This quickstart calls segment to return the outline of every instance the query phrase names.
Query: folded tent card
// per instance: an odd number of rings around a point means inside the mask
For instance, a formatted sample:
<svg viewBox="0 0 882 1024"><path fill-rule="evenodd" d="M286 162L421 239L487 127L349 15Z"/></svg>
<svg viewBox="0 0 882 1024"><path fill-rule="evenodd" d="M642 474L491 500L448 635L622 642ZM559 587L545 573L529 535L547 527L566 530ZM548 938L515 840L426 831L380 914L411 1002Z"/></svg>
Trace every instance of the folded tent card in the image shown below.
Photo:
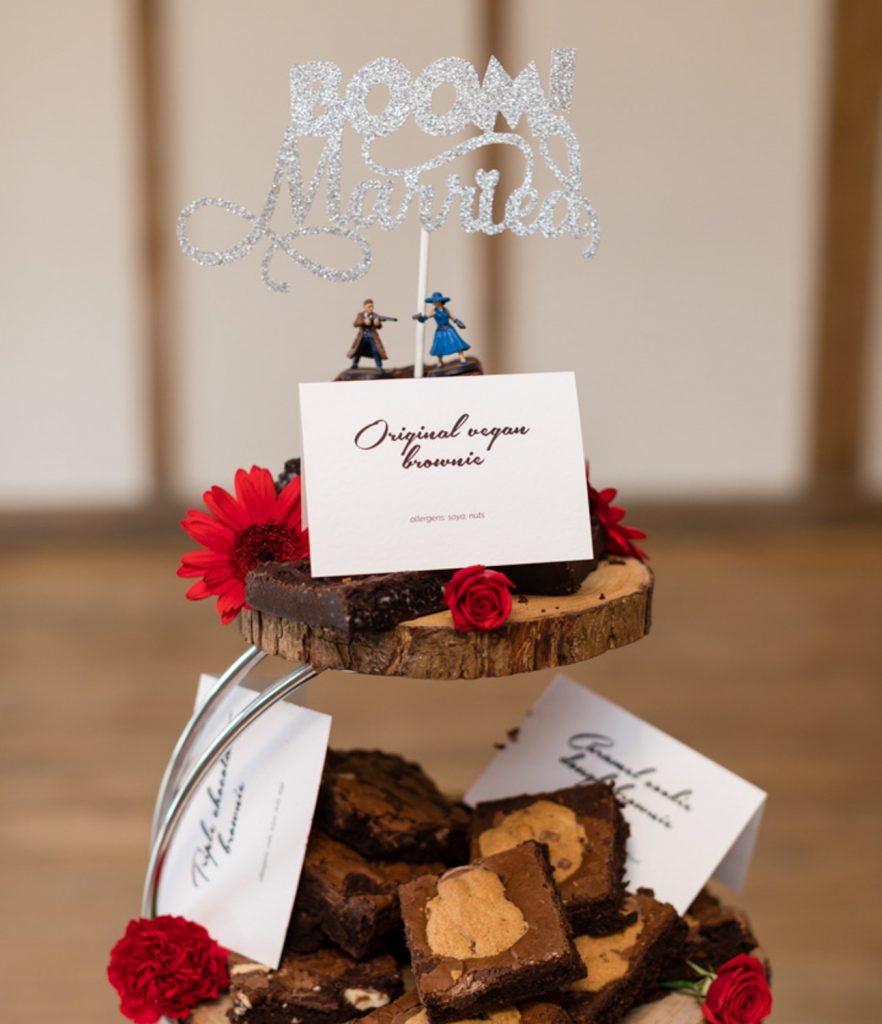
<svg viewBox="0 0 882 1024"><path fill-rule="evenodd" d="M610 781L624 804L624 814L631 828L626 869L630 889L648 887L683 914L711 876L737 890L743 886L766 799L765 792L621 708L561 675L555 678L523 722L514 739L499 752L465 795L469 804L528 793L545 792L599 780Z"/></svg>
<svg viewBox="0 0 882 1024"><path fill-rule="evenodd" d="M201 924L222 945L262 964L279 965L306 849L326 754L331 717L285 701L275 705L229 746L187 807L167 854L158 891L158 913L179 915ZM213 735L255 698L255 691L235 686L206 725L205 735ZM201 704L216 681L208 675L201 676L196 705Z"/></svg>
<svg viewBox="0 0 882 1024"><path fill-rule="evenodd" d="M308 521L313 576L338 576L407 570L458 568L474 564L498 565L588 559L593 555L578 398L572 372L370 382L369 386L309 383L300 386L304 505Z"/></svg>

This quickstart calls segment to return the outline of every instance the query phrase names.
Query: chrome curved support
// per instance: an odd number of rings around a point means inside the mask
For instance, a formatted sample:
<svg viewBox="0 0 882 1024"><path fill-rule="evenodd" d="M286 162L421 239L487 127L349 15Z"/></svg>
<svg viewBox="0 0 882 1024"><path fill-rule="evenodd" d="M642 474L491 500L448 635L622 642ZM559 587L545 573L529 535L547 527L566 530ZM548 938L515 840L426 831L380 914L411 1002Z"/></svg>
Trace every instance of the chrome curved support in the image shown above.
<svg viewBox="0 0 882 1024"><path fill-rule="evenodd" d="M146 917L155 917L157 893L163 864L168 848L183 814L197 789L230 744L266 711L296 689L322 672L305 663L293 670L257 696L219 733L191 768L169 805L154 839L143 892L141 914Z"/></svg>
<svg viewBox="0 0 882 1024"><path fill-rule="evenodd" d="M177 788L182 769L200 733L203 724L218 706L226 692L241 681L267 656L266 652L252 645L219 677L215 686L201 706L194 711L178 740L165 770L156 799L151 828L151 844L155 839L159 827Z"/></svg>

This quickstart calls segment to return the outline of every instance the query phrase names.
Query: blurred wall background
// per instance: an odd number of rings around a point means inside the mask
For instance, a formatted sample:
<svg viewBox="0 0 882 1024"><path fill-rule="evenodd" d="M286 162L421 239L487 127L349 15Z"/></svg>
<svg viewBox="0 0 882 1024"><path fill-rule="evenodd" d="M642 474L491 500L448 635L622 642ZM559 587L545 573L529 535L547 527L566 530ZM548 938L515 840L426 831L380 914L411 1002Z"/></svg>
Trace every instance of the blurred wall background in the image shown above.
<svg viewBox="0 0 882 1024"><path fill-rule="evenodd" d="M289 296L275 296L260 282L259 252L227 268L200 268L180 254L174 228L180 208L197 196L222 195L259 210L289 115L288 66L315 58L336 59L346 78L379 53L399 57L415 74L436 57L461 53L482 72L492 52L514 76L532 58L545 82L552 46L578 48L572 123L582 143L585 189L602 219L600 254L585 264L573 242L463 235L453 223L433 237L430 287L446 289L479 355L493 371L575 368L595 482L620 486L631 521L647 528L658 582L650 640L573 670L575 677L770 791L770 805L744 901L775 964L775 1022L877 1024L882 766L879 743L882 588L882 119L882 4L874 0L678 0L632 2L488 0L336 2L167 0L0 3L0 432L0 639L5 687L0 688L3 946L11 955L5 1017L17 1023L120 1021L105 973L107 953L138 904L155 789L202 670L219 671L243 649L236 627L219 629L212 601L187 606L173 569L189 541L174 522L206 487L255 462L275 467L298 450L297 382L330 379L344 366L353 315L367 294L402 321L385 332L393 363L410 363L417 226L371 235L376 264L366 280L335 287L293 270ZM549 680L549 672L482 682L415 682L329 673L309 701L334 716L334 744L383 746L420 760L452 791L474 778L503 730L518 722ZM192 225L202 243L231 244L242 227L211 217ZM424 141L405 133L388 143L402 163ZM518 169L501 160L503 190Z"/></svg>
<svg viewBox="0 0 882 1024"><path fill-rule="evenodd" d="M376 262L367 279L340 287L276 263L291 283L289 295L273 295L260 281L258 252L229 267L201 269L180 253L174 233L178 210L198 195L220 195L257 210L265 197L288 112L288 68L293 62L332 57L348 77L375 55L397 56L415 73L440 55L464 54L481 72L494 52L513 75L534 58L545 82L552 46L578 48L572 123L582 145L585 189L601 218L602 243L597 259L585 262L573 241L466 236L452 223L433 236L430 287L445 288L477 351L497 372L573 368L578 374L586 439L596 478L641 499L796 501L825 489L852 498L882 494L882 200L863 197L869 252L861 265L870 283L858 332L835 357L846 382L823 378L832 336L829 322L831 144L837 82L837 39L847 4L824 0L669 1L665 5L455 0L444 5L384 0L367 5L258 0L247 5L85 0L79 4L3 5L0 29L4 152L0 174L2 331L0 512L180 504L247 463L277 466L298 449L296 384L331 378L345 363L351 320L366 293L403 322L386 330L392 363L409 363L418 232L414 221L394 233L371 232ZM818 458L818 434L857 416L831 465ZM199 240L237 238L238 225L193 221Z"/></svg>

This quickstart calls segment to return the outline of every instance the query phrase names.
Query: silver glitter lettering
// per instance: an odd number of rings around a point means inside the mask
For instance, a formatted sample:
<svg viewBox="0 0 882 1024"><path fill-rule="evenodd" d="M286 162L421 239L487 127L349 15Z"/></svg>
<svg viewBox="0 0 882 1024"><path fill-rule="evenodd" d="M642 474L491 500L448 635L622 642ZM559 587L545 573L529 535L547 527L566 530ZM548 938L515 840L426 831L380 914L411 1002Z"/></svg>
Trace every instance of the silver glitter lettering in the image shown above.
<svg viewBox="0 0 882 1024"><path fill-rule="evenodd" d="M482 80L471 63L461 57L445 57L431 63L413 80L407 68L395 58L373 59L353 75L344 91L342 70L331 61L309 61L290 68L291 120L285 131L269 190L259 214L225 198L205 197L193 201L180 212L177 231L180 246L197 264L211 266L236 262L262 243L261 271L264 282L276 292L288 292L288 282L275 277L270 268L279 253L309 272L331 282L355 281L369 271L373 254L364 232L375 226L389 232L402 225L415 202L420 222L428 232L442 228L456 203L461 230L492 235L508 230L521 238L538 233L549 239L568 236L587 243L581 253L587 259L596 253L600 235L596 214L583 192L579 142L562 112L571 108L575 63L574 49L553 49L548 96L532 61L513 80L496 58L491 57ZM500 179L498 170L476 170L473 185L450 172L443 197L422 176L458 161L473 151L496 145L516 146L523 158L523 178L505 199L503 220L493 221L493 206ZM387 167L374 158L373 142L399 130L412 117L419 130L432 137L450 137L475 128L481 133L452 144L423 162L407 167ZM221 209L246 223L245 237L225 250L199 248L188 236L191 217L206 206ZM341 186L344 129L348 126L361 137L361 160L374 177L358 182L344 203ZM353 252L347 266L328 266L305 255L299 241L320 236L338 239ZM533 183L536 160L534 148L525 136L527 127L543 163L559 185L542 198ZM298 140L309 137L326 140L310 175L304 169ZM454 101L444 113L436 113L432 100L442 85L454 88ZM284 185L287 195L288 231L273 226ZM383 110L370 113L369 95L380 87L388 92ZM548 142L559 139L567 156L565 168L554 159ZM495 131L500 114L510 130Z"/></svg>

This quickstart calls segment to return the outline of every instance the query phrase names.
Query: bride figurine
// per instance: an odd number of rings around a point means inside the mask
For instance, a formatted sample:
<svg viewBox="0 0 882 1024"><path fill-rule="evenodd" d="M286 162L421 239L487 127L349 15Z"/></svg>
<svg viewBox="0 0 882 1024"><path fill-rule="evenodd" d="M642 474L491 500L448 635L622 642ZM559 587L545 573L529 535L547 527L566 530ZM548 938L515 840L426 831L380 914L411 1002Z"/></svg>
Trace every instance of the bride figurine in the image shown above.
<svg viewBox="0 0 882 1024"><path fill-rule="evenodd" d="M465 329L466 325L460 320L452 315L445 305L451 300L436 290L432 295L426 298L424 302L433 304L434 309L431 315L435 319L436 327L430 355L437 358L439 366L446 365L442 357L459 353L459 363L465 365L467 361L463 353L471 347L459 334L452 324L461 329ZM423 313L416 313L412 318L423 324L431 317Z"/></svg>

